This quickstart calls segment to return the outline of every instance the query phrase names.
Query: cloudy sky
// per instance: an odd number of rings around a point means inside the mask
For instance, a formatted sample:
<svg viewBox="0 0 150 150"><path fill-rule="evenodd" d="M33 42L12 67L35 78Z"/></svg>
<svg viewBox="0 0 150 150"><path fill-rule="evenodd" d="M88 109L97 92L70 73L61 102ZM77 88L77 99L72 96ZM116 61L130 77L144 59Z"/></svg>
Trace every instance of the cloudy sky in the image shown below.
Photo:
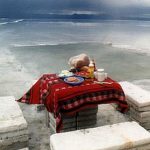
<svg viewBox="0 0 150 150"><path fill-rule="evenodd" d="M0 0L0 16L5 16L9 15L10 16L14 16L20 14L50 14L54 13L63 14L80 13L91 14L99 14L104 13L116 15L149 15L150 13L150 0Z"/></svg>

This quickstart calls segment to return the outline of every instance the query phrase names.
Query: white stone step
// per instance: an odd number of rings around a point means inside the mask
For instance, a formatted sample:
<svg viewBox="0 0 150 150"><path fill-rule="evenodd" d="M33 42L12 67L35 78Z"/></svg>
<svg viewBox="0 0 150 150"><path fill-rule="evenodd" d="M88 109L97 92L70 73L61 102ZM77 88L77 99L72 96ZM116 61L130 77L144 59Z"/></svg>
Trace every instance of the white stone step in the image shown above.
<svg viewBox="0 0 150 150"><path fill-rule="evenodd" d="M50 137L50 144L51 150L123 150L127 149L138 150L147 150L150 146L150 133L147 131L137 123L135 122L126 122L122 123L110 125L100 127L74 131L70 132L64 133L55 134Z"/></svg>
<svg viewBox="0 0 150 150"><path fill-rule="evenodd" d="M128 101L132 101L130 102L136 105L136 106L141 107L150 106L150 92L143 89L129 82L125 81L119 83L122 87L124 91Z"/></svg>
<svg viewBox="0 0 150 150"><path fill-rule="evenodd" d="M15 145L16 147L17 143L18 143L24 147L25 147L28 141L28 136L27 123L23 116L22 112L18 104L13 96L8 96L6 97L0 97L0 138L1 136L0 143L0 147L3 147L0 149L7 149L7 146L12 147L9 145ZM13 149L13 148L14 147L10 148ZM20 144L23 143L25 144Z"/></svg>

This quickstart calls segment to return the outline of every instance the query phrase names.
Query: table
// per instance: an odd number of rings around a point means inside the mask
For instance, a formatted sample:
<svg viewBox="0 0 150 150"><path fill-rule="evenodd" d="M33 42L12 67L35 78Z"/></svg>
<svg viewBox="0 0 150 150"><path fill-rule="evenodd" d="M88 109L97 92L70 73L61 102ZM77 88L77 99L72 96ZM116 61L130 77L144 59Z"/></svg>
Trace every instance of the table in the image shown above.
<svg viewBox="0 0 150 150"><path fill-rule="evenodd" d="M121 112L126 112L128 108L128 107L127 103L125 99L125 95L120 85L115 81L110 78L108 78L104 81L108 82L112 82L112 84L98 84L94 82L97 79L85 79L85 81L80 85L72 86L66 83L55 74L44 74L31 88L27 93L26 93L18 100L16 101L31 104L44 104L49 112L50 112L54 113L54 117L56 118L57 127L57 131L58 133L61 129L62 125L61 114L63 113L69 115L71 115L77 112L86 108L92 107L98 104L117 103L118 107Z"/></svg>

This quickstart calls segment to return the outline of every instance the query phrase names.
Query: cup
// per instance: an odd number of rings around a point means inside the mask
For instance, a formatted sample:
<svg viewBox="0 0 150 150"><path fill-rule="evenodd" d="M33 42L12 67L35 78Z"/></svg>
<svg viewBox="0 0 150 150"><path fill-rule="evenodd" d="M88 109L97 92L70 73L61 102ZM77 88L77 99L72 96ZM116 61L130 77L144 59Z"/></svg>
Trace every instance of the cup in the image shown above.
<svg viewBox="0 0 150 150"><path fill-rule="evenodd" d="M97 76L97 80L101 82L105 80L107 77L107 73L98 73Z"/></svg>
<svg viewBox="0 0 150 150"><path fill-rule="evenodd" d="M108 77L108 73L105 73L105 79L109 78Z"/></svg>
<svg viewBox="0 0 150 150"><path fill-rule="evenodd" d="M98 80L98 72L96 70L94 73L94 77Z"/></svg>

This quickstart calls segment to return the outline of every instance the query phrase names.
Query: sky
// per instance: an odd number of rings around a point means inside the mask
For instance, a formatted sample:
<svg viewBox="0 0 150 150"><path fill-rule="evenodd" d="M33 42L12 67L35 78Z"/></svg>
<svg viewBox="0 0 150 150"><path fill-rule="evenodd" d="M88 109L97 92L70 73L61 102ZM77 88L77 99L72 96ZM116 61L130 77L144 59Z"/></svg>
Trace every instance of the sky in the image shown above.
<svg viewBox="0 0 150 150"><path fill-rule="evenodd" d="M28 14L26 15L35 14L54 14L52 13L61 14L68 14L79 13L90 14L103 14L103 13L115 15L142 15L149 16L150 14L150 0L0 0L0 17L4 16L14 16Z"/></svg>

